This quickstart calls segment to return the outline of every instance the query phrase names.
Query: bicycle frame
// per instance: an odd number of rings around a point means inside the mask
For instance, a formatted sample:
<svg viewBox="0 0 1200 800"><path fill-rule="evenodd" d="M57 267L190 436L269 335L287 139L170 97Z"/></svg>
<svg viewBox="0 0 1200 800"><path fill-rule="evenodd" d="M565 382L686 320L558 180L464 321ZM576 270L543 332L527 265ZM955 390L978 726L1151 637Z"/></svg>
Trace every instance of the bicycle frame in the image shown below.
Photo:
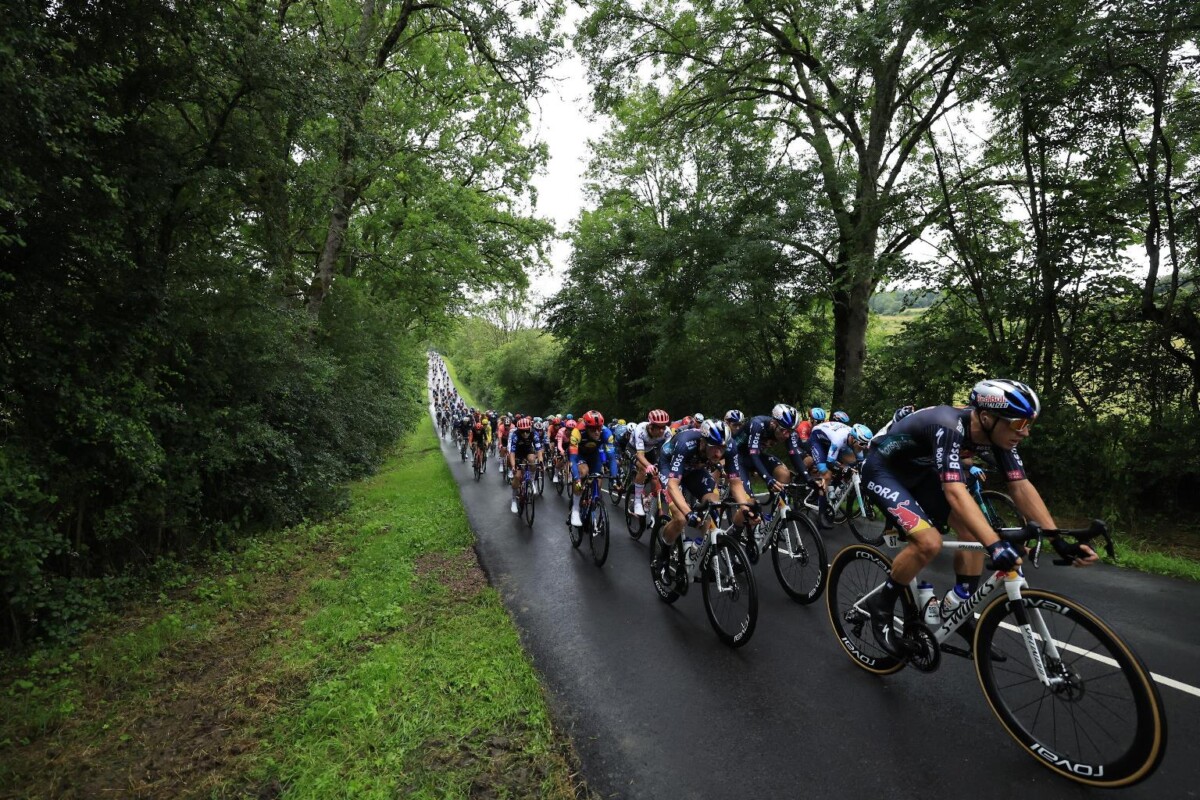
<svg viewBox="0 0 1200 800"><path fill-rule="evenodd" d="M1057 644L1037 609L1028 614L1021 601L1021 589L1029 585L1019 568L1009 572L996 570L937 627L929 629L936 644L940 649L948 638L973 617L975 610L983 607L1002 584L1008 600L1015 603L1014 611L1026 649L1039 680L1045 687L1054 687L1063 683L1064 678L1051 676L1045 667L1045 656L1055 660L1061 659ZM986 552L984 546L976 542L958 541L944 541L941 549L952 551L960 550ZM896 550L903 546L898 533L885 534L885 544ZM884 588L881 584L854 604L853 608L863 614L868 613L861 608L862 602ZM908 584L913 597L917 597L918 577L914 577ZM920 615L922 609L916 609L912 622L922 622ZM1038 639L1043 643L1043 650L1038 647Z"/></svg>

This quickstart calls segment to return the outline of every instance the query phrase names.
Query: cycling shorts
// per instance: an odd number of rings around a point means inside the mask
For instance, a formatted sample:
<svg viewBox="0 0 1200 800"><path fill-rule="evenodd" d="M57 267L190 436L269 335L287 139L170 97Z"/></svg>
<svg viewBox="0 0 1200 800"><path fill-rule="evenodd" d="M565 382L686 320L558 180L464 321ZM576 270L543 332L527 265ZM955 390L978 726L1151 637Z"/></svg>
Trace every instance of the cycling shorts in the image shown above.
<svg viewBox="0 0 1200 800"><path fill-rule="evenodd" d="M932 527L941 532L946 531L951 509L938 474L931 469L923 471L914 476L902 479L888 468L884 460L878 457L867 457L860 474L863 488L881 510L888 514L899 526L909 533L917 533Z"/></svg>

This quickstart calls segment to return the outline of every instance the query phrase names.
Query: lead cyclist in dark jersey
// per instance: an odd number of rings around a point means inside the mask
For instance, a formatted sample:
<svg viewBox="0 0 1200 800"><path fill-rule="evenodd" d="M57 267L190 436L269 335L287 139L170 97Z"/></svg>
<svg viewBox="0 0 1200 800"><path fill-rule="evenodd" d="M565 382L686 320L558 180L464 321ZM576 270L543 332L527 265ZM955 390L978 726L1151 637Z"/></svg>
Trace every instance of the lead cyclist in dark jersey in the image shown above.
<svg viewBox="0 0 1200 800"><path fill-rule="evenodd" d="M1037 395L1024 383L1006 380L983 380L973 388L967 409L945 405L920 409L892 421L873 437L862 471L863 482L876 503L907 535L908 545L895 559L885 587L866 602L875 639L889 654L900 656L892 628L894 604L901 590L941 551L942 533L950 523L961 538L982 543L998 570L1011 569L1020 563L1020 553L997 536L968 490L961 459L972 453L989 453L999 465L1018 510L1030 521L1048 529L1058 527L1034 485L1027 478L1016 447L1028 436L1041 408ZM967 558L956 558L955 569L959 581L977 584L983 568L982 554L961 554ZM1075 567L1093 564L1098 558L1091 548L1080 544L1073 553Z"/></svg>

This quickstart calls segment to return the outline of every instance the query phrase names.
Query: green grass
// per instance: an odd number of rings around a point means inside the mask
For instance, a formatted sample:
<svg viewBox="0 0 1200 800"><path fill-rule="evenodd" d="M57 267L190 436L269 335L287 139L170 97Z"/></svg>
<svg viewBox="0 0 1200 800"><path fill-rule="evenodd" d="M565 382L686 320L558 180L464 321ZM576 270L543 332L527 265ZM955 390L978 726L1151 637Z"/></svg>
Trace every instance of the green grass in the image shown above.
<svg viewBox="0 0 1200 800"><path fill-rule="evenodd" d="M1144 572L1195 581L1200 581L1200 562L1186 556L1163 551L1161 547L1153 546L1145 540L1130 534L1117 534L1113 536L1117 565Z"/></svg>
<svg viewBox="0 0 1200 800"><path fill-rule="evenodd" d="M372 797L576 797L573 755L552 727L539 682L495 590L487 586L472 549L474 539L428 418L375 477L352 486L350 510L334 519L306 524L246 542L239 552L217 554L206 568L102 624L77 646L46 649L0 663L0 796L52 797L69 785L81 796L132 796L152 786L160 796L229 797L268 795L295 798Z"/></svg>
<svg viewBox="0 0 1200 800"><path fill-rule="evenodd" d="M442 357L454 386L468 406L478 408L480 407L473 396L465 386L458 378L453 363L443 355Z"/></svg>

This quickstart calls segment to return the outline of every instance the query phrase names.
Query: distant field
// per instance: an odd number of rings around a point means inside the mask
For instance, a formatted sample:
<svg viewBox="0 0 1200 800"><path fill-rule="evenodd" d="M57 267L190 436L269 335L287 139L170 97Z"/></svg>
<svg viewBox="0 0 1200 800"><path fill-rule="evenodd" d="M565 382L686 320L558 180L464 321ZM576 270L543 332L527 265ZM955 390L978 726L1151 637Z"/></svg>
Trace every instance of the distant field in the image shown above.
<svg viewBox="0 0 1200 800"><path fill-rule="evenodd" d="M891 315L869 314L869 333L877 332L882 336L887 337L899 332L905 324L921 316L927 309L907 309L899 314Z"/></svg>

